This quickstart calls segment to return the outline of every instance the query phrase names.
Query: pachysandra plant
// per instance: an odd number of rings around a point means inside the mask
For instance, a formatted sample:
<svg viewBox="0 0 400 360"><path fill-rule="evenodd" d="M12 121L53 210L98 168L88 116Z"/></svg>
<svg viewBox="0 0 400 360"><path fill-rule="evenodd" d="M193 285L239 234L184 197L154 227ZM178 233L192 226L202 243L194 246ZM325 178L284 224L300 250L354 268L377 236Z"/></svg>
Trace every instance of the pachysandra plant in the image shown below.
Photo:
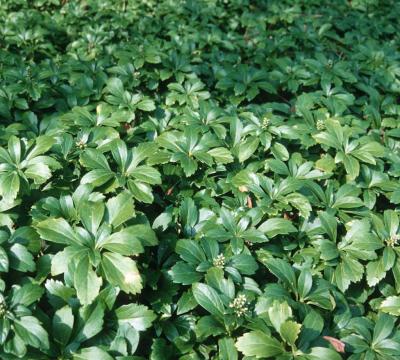
<svg viewBox="0 0 400 360"><path fill-rule="evenodd" d="M152 192L151 185L161 184L161 177L159 171L151 166L141 164L152 154L154 147L149 144L144 144L132 149L128 149L125 143L118 138L107 145L111 148L111 154L118 167L117 171L113 171L103 153L96 149L88 149L83 152L80 159L81 164L91 170L83 176L81 180L81 184L89 184L96 187L104 185L111 190L120 187L127 188L137 200L142 202L151 203L154 198Z"/></svg>
<svg viewBox="0 0 400 360"><path fill-rule="evenodd" d="M51 272L54 277L63 273L65 281L76 289L77 296L82 305L91 304L98 295L104 280L119 288L126 293L137 294L142 290L142 280L135 261L130 258L143 252L144 246L157 245L157 239L153 231L148 224L140 223L124 227L121 226L134 216L133 206L125 206L133 200L126 192L109 199L106 204L102 201L88 201L80 202L78 210L78 219L73 226L62 217L50 217L45 220L38 222L35 226L42 239L48 242L62 245L62 250L56 253L51 260Z"/></svg>
<svg viewBox="0 0 400 360"><path fill-rule="evenodd" d="M111 0L0 0L0 359L59 360L321 360L396 360L400 358L400 104L400 61L398 45L399 1L362 0L325 2L300 0L233 0L229 1Z"/></svg>
<svg viewBox="0 0 400 360"><path fill-rule="evenodd" d="M7 149L0 147L0 194L6 200L14 200L17 196L20 190L27 192L30 188L29 181L33 181L34 185L41 185L51 178L51 169L59 167L58 162L51 157L43 155L49 150L54 143L54 139L48 136L37 137L34 144L28 144L26 139L19 139L12 135L8 140Z"/></svg>

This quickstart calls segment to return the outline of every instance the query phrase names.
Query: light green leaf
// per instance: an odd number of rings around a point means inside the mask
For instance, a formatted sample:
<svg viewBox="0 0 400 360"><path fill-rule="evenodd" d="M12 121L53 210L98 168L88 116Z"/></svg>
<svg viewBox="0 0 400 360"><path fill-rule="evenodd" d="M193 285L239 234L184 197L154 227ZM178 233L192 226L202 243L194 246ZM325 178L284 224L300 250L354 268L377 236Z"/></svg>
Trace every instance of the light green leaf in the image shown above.
<svg viewBox="0 0 400 360"><path fill-rule="evenodd" d="M367 264L366 268L367 280L369 286L372 287L376 285L384 278L386 274L385 265L383 261L383 258L380 259L376 261L371 261Z"/></svg>
<svg viewBox="0 0 400 360"><path fill-rule="evenodd" d="M272 305L268 309L268 315L271 322L277 332L280 332L282 324L286 322L288 319L292 317L292 310L287 303L286 301L282 302L275 300Z"/></svg>
<svg viewBox="0 0 400 360"><path fill-rule="evenodd" d="M6 201L10 201L14 200L17 196L20 186L20 180L18 174L15 172L6 172L8 173L0 174L0 195L3 196Z"/></svg>
<svg viewBox="0 0 400 360"><path fill-rule="evenodd" d="M238 338L236 345L237 349L241 352L246 356L253 356L258 359L261 358L272 358L280 355L284 353L283 345L277 340L271 336L263 333L260 331L253 331L248 333L247 333Z"/></svg>
<svg viewBox="0 0 400 360"><path fill-rule="evenodd" d="M396 316L400 316L400 296L390 296L383 300L380 306L380 310L385 313L387 313Z"/></svg>
<svg viewBox="0 0 400 360"><path fill-rule="evenodd" d="M280 333L282 337L289 345L294 346L297 339L299 335L301 327L301 324L299 324L293 321L289 320L286 320L280 327Z"/></svg>
<svg viewBox="0 0 400 360"><path fill-rule="evenodd" d="M49 167L45 164L41 163L35 163L37 164L32 164L27 167L24 173L26 177L33 180L35 184L42 184L48 180L51 176L51 171Z"/></svg>
<svg viewBox="0 0 400 360"><path fill-rule="evenodd" d="M43 136L38 136L35 141L35 145L29 153L26 158L26 160L30 160L39 155L41 155L48 151L55 143L55 139L53 137L45 135L41 135Z"/></svg>
<svg viewBox="0 0 400 360"><path fill-rule="evenodd" d="M340 264L336 268L334 273L336 284L342 292L346 291L349 286L351 282L357 282L361 280L364 272L363 266L357 260L347 256L344 257L342 257Z"/></svg>

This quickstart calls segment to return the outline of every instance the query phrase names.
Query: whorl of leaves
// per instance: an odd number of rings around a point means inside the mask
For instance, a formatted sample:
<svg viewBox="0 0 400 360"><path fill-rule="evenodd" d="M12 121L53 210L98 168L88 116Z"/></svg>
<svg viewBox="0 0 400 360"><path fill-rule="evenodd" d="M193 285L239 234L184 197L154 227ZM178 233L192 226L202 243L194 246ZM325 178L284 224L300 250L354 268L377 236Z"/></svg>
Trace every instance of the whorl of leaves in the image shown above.
<svg viewBox="0 0 400 360"><path fill-rule="evenodd" d="M153 360L235 360L239 359L316 360L391 360L400 359L400 234L399 223L400 189L400 2L385 0L0 0L0 359Z"/></svg>

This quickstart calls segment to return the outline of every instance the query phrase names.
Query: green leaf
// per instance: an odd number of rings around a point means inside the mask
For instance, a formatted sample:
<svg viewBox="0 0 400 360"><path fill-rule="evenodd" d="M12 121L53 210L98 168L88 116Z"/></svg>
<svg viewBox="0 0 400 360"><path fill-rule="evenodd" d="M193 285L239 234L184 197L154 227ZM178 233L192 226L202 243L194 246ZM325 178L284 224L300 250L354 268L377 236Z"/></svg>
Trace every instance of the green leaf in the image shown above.
<svg viewBox="0 0 400 360"><path fill-rule="evenodd" d="M32 164L27 167L24 173L26 177L33 180L35 184L42 184L46 182L51 176L51 171L49 167L46 164L42 163L35 163L37 164ZM38 158L34 159L37 160Z"/></svg>
<svg viewBox="0 0 400 360"><path fill-rule="evenodd" d="M307 359L312 360L322 360L320 359L329 360L342 360L342 357L334 350L328 348L318 347L312 347L311 352L307 354Z"/></svg>
<svg viewBox="0 0 400 360"><path fill-rule="evenodd" d="M297 286L299 294L301 299L304 299L309 293L312 287L313 283L312 275L310 271L311 270L305 269L303 270L302 270L298 278Z"/></svg>
<svg viewBox="0 0 400 360"><path fill-rule="evenodd" d="M128 187L133 196L139 201L146 203L152 203L154 199L151 187L147 184L138 181L128 180Z"/></svg>
<svg viewBox="0 0 400 360"><path fill-rule="evenodd" d="M292 289L296 289L296 278L295 273L293 269L286 261L279 259L270 258L263 261L263 262L271 272L283 282L287 286Z"/></svg>
<svg viewBox="0 0 400 360"><path fill-rule="evenodd" d="M384 313L380 313L377 318L374 329L373 334L373 344L377 344L381 342L383 340L389 337L393 331L395 325L396 319L396 318L391 316Z"/></svg>
<svg viewBox="0 0 400 360"><path fill-rule="evenodd" d="M152 111L156 109L154 101L150 99L143 99L137 104L137 108L144 111Z"/></svg>
<svg viewBox="0 0 400 360"><path fill-rule="evenodd" d="M69 264L75 260L79 258L88 254L88 249L83 247L67 246L61 251L52 257L51 264L51 274L54 276L65 273L68 273Z"/></svg>
<svg viewBox="0 0 400 360"><path fill-rule="evenodd" d="M106 158L99 150L95 149L87 149L81 156L80 161L82 165L90 169L100 169L105 170L110 172L111 170Z"/></svg>
<svg viewBox="0 0 400 360"><path fill-rule="evenodd" d="M24 316L19 319L14 320L14 330L17 335L27 344L35 348L45 350L49 348L49 342L48 335L46 331L35 317L31 316Z"/></svg>
<svg viewBox="0 0 400 360"><path fill-rule="evenodd" d="M142 281L136 265L136 262L129 258L128 258L116 253L106 252L103 255L101 263L106 278L112 285L120 287L123 292L134 294L140 293L142 289Z"/></svg>
<svg viewBox="0 0 400 360"><path fill-rule="evenodd" d="M324 229L332 241L336 242L337 236L337 222L334 216L333 216L326 212L320 212L319 214L319 218Z"/></svg>
<svg viewBox="0 0 400 360"><path fill-rule="evenodd" d="M49 150L55 143L56 142L54 138L50 136L44 135L40 136L38 136L35 141L35 145L29 153L26 158L28 160L32 159L37 156L43 154Z"/></svg>
<svg viewBox="0 0 400 360"><path fill-rule="evenodd" d="M9 255L10 267L21 272L34 271L36 267L33 258L32 254L28 251L26 247L18 243L14 243L9 250Z"/></svg>
<svg viewBox="0 0 400 360"><path fill-rule="evenodd" d="M366 268L367 280L369 286L372 287L376 285L384 278L386 274L386 270L385 265L383 261L383 258L380 259L376 261L371 261L367 264Z"/></svg>
<svg viewBox="0 0 400 360"><path fill-rule="evenodd" d="M302 325L290 320L286 320L280 327L280 333L282 337L289 345L294 346L297 339L300 333L301 326Z"/></svg>
<svg viewBox="0 0 400 360"><path fill-rule="evenodd" d="M153 311L148 309L146 306L135 304L131 304L127 305L124 305L116 309L115 313L120 324L121 323L127 323L133 327L138 331L143 331L150 327L152 323L156 318L156 316Z"/></svg>
<svg viewBox="0 0 400 360"><path fill-rule="evenodd" d="M277 218L271 218L266 221L259 226L258 230L262 231L262 232L266 233L267 236L271 238L275 237L277 235L284 235L289 234L295 232L297 232L297 230L294 226L291 221L285 219Z"/></svg>
<svg viewBox="0 0 400 360"><path fill-rule="evenodd" d="M171 276L174 283L179 283L185 285L190 285L194 283L199 281L204 276L200 273L196 272L195 268L191 265L181 261L179 261L168 272L170 276Z"/></svg>
<svg viewBox="0 0 400 360"><path fill-rule="evenodd" d="M191 289L182 294L182 295L177 303L177 315L180 315L185 313L193 309L197 306L197 303L195 299L191 290Z"/></svg>
<svg viewBox="0 0 400 360"><path fill-rule="evenodd" d="M245 141L243 142L239 145L237 150L239 162L243 162L247 160L256 150L259 144L259 139L256 137L250 137Z"/></svg>
<svg viewBox="0 0 400 360"><path fill-rule="evenodd" d="M363 266L357 260L347 256L346 257L342 257L341 262L336 268L334 275L335 275L335 280L338 287L342 292L346 291L349 286L351 282L357 282L361 280L364 272Z"/></svg>
<svg viewBox="0 0 400 360"><path fill-rule="evenodd" d="M52 325L54 340L61 345L64 346L67 344L71 335L74 324L74 317L71 309L69 306L65 306L55 312L52 322Z"/></svg>
<svg viewBox="0 0 400 360"><path fill-rule="evenodd" d="M103 202L86 202L81 205L79 210L80 218L85 228L93 234L96 234L99 227L102 221L105 209Z"/></svg>
<svg viewBox="0 0 400 360"><path fill-rule="evenodd" d="M283 161L287 161L289 158L289 153L285 146L280 143L276 142L271 148L271 151L274 156L278 159Z"/></svg>
<svg viewBox="0 0 400 360"><path fill-rule="evenodd" d="M144 165L142 165L137 167L129 173L129 174L138 180L145 183L154 185L157 184L161 184L161 176L159 172L154 168L150 166Z"/></svg>
<svg viewBox="0 0 400 360"><path fill-rule="evenodd" d="M7 253L4 248L0 246L0 272L8 272L9 268L9 260L7 254Z"/></svg>
<svg viewBox="0 0 400 360"><path fill-rule="evenodd" d="M376 161L375 162L375 157L382 157L384 154L384 147L380 144L377 142L371 141L366 144L351 152L352 155L356 157L362 161L370 164L375 165Z"/></svg>
<svg viewBox="0 0 400 360"><path fill-rule="evenodd" d="M217 164L226 164L230 163L234 161L234 159L232 155L228 149L221 147L210 149L207 153L212 156Z"/></svg>
<svg viewBox="0 0 400 360"><path fill-rule="evenodd" d="M111 356L105 351L98 347L91 347L82 349L77 353L73 354L73 359L76 360L90 360L94 359L99 360L111 360L115 359Z"/></svg>
<svg viewBox="0 0 400 360"><path fill-rule="evenodd" d="M237 269L241 274L246 275L253 275L256 271L258 268L258 266L254 258L250 255L245 254L241 253L243 254L236 255L231 258L231 262L230 265Z"/></svg>
<svg viewBox="0 0 400 360"><path fill-rule="evenodd" d="M196 241L190 240L179 240L176 245L175 249L182 259L191 264L197 265L202 262L206 261L206 257L204 253L204 252Z"/></svg>
<svg viewBox="0 0 400 360"><path fill-rule="evenodd" d="M135 213L134 211L133 200L131 196L128 192L122 192L114 197L109 199L106 206L107 210L106 216L107 222L115 227L117 227L133 217Z"/></svg>
<svg viewBox="0 0 400 360"><path fill-rule="evenodd" d="M46 281L45 285L46 289L50 295L59 297L65 301L66 302L72 297L76 294L74 289L70 287L65 285L60 281L50 279Z"/></svg>
<svg viewBox="0 0 400 360"><path fill-rule="evenodd" d="M234 340L231 338L223 338L218 341L219 352L219 356L220 360L237 360L238 358L238 354L236 349Z"/></svg>
<svg viewBox="0 0 400 360"><path fill-rule="evenodd" d="M318 337L321 333L323 329L324 325L324 320L320 314L317 311L313 310L308 312L302 323L302 327L298 347L301 348L310 343Z"/></svg>
<svg viewBox="0 0 400 360"><path fill-rule="evenodd" d="M138 237L139 235L136 230L135 226L131 226L123 229L120 231L103 238L97 242L96 247L101 248L124 255L136 255L143 252L144 249ZM152 231L150 228L148 231Z"/></svg>
<svg viewBox="0 0 400 360"><path fill-rule="evenodd" d="M14 200L17 196L20 186L20 180L18 174L15 172L7 172L9 173L0 174L0 194L6 201L10 201Z"/></svg>
<svg viewBox="0 0 400 360"><path fill-rule="evenodd" d="M81 179L81 184L89 184L95 187L101 186L110 180L114 177L114 175L110 170L96 169L91 171L84 175Z"/></svg>
<svg viewBox="0 0 400 360"><path fill-rule="evenodd" d="M83 256L77 264L74 274L74 286L77 292L77 296L79 300L82 305L87 305L93 302L99 293L102 283L102 279L96 275L92 268L92 265L90 264L88 256Z"/></svg>
<svg viewBox="0 0 400 360"><path fill-rule="evenodd" d="M253 331L248 333L247 333L238 338L236 345L237 349L241 352L246 356L253 356L257 358L267 358L276 357L284 353L283 345L277 340L269 335L265 334L260 331Z"/></svg>
<svg viewBox="0 0 400 360"><path fill-rule="evenodd" d="M193 284L192 289L193 295L199 305L205 309L210 313L221 319L223 319L225 311L223 303L220 297L216 291L211 287L205 284L199 283L195 283L197 284Z"/></svg>
<svg viewBox="0 0 400 360"><path fill-rule="evenodd" d="M39 300L43 294L44 290L40 285L33 283L27 283L20 287L16 286L13 288L11 300L11 305L21 305L28 306L35 302Z"/></svg>
<svg viewBox="0 0 400 360"><path fill-rule="evenodd" d="M10 136L10 138L8 140L8 149L10 156L12 159L14 163L19 164L21 160L22 151L21 141L15 136Z"/></svg>
<svg viewBox="0 0 400 360"><path fill-rule="evenodd" d="M185 226L190 227L194 227L198 220L198 218L199 214L194 202L191 198L185 198L182 202L180 207L179 209L180 215Z"/></svg>
<svg viewBox="0 0 400 360"><path fill-rule="evenodd" d="M275 300L268 310L269 319L277 332L280 332L282 324L286 322L288 319L292 317L292 310L287 303L286 301L282 302Z"/></svg>
<svg viewBox="0 0 400 360"><path fill-rule="evenodd" d="M45 240L56 243L68 245L72 244L81 245L83 244L67 221L61 218L51 218L41 222L36 225L36 228L40 236Z"/></svg>
<svg viewBox="0 0 400 360"><path fill-rule="evenodd" d="M86 306L79 307L79 315L77 327L78 331L72 342L78 342L80 343L89 339L93 337L99 333L102 329L104 321L103 322L104 314L104 305L99 302Z"/></svg>
<svg viewBox="0 0 400 360"><path fill-rule="evenodd" d="M400 296L390 296L383 300L380 306L380 310L385 313L387 313L396 316L400 316Z"/></svg>
<svg viewBox="0 0 400 360"><path fill-rule="evenodd" d="M158 244L158 240L156 235L154 231L147 222L142 224L138 224L130 226L129 228L132 233L139 240L143 246L153 246Z"/></svg>
<svg viewBox="0 0 400 360"><path fill-rule="evenodd" d="M166 230L171 223L172 221L172 207L169 207L155 219L152 225L152 228L156 230L158 229L164 231Z"/></svg>
<svg viewBox="0 0 400 360"><path fill-rule="evenodd" d="M305 218L309 217L312 210L311 204L310 203L306 197L298 193L292 193L286 196L286 200L290 202L295 208L299 210L301 216Z"/></svg>
<svg viewBox="0 0 400 360"><path fill-rule="evenodd" d="M360 165L357 159L353 158L353 157L348 155L344 155L343 158L343 163L350 180L354 180L359 174L360 170Z"/></svg>

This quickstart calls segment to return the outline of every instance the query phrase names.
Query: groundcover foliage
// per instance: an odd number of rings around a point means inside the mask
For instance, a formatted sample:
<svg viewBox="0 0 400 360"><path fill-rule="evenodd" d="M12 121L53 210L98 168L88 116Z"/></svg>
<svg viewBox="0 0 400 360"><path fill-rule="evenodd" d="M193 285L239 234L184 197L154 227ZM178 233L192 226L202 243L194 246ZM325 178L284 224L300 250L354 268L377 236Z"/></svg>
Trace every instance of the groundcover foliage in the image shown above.
<svg viewBox="0 0 400 360"><path fill-rule="evenodd" d="M386 0L323 1L319 0L0 0L0 359L190 360L205 359L387 360L400 358L400 219L400 104L399 2Z"/></svg>

